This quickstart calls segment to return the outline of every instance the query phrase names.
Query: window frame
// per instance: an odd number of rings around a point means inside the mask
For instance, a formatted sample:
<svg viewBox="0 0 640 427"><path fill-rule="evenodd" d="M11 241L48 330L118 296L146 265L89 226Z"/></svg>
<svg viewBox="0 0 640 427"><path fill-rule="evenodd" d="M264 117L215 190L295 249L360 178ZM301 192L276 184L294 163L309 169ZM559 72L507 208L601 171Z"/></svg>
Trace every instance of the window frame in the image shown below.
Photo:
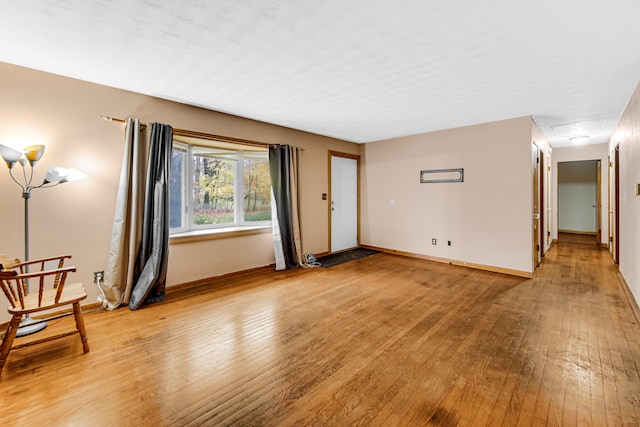
<svg viewBox="0 0 640 427"><path fill-rule="evenodd" d="M186 177L189 176L189 149L188 144L174 140L172 142L172 156L173 158L174 147L179 146L186 152L184 161L181 166L181 187L180 192L183 202L180 209L181 227L171 227L171 223L169 220L169 234L183 233L189 231L187 227L187 205L185 205L184 200L187 199L188 191L188 187ZM171 191L169 191L169 205L171 208ZM171 212L169 212L169 218L171 218ZM172 182L170 178L169 183Z"/></svg>
<svg viewBox="0 0 640 427"><path fill-rule="evenodd" d="M249 151L253 153L259 152L265 154L265 161L268 161L268 150L243 150L241 146L230 148L228 146L218 147L214 144L208 144L204 141L201 145L177 140L172 140L172 153L175 146L186 151L185 161L181 169L182 177L181 182L182 186L181 190L183 202L181 208L181 227L169 227L169 236L182 235L191 233L200 234L207 231L222 232L226 229L233 231L270 227L272 226L272 220L260 221L245 221L245 204L244 197L245 185L244 181L245 157L245 152ZM203 224L194 224L195 213L193 192L195 188L193 156L196 149L205 151L209 149L214 150L224 150L233 155L232 159L235 164L233 184L234 188L233 217L233 223Z"/></svg>

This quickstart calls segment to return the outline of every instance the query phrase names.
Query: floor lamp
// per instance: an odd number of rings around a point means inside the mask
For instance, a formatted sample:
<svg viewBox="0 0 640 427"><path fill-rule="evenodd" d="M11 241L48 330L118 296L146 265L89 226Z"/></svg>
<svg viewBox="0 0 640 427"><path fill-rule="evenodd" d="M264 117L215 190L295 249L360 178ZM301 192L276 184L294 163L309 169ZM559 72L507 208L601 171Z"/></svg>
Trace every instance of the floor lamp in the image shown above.
<svg viewBox="0 0 640 427"><path fill-rule="evenodd" d="M1 144L0 145L0 153L9 170L9 173L14 182L19 185L22 190L22 196L24 200L24 261L29 261L29 200L31 196L31 191L35 189L52 187L67 182L75 181L87 177L84 173L71 168L67 169L59 167L52 167L47 170L44 180L41 184L37 185L32 184L35 166L44 153L45 145L34 145L25 147L23 151L19 151ZM18 337L38 332L46 327L48 323L40 321L36 322L27 316L21 323L16 335ZM14 166L19 163L22 168L22 173L19 180L14 174ZM27 293L29 292L29 283L27 279L26 285Z"/></svg>

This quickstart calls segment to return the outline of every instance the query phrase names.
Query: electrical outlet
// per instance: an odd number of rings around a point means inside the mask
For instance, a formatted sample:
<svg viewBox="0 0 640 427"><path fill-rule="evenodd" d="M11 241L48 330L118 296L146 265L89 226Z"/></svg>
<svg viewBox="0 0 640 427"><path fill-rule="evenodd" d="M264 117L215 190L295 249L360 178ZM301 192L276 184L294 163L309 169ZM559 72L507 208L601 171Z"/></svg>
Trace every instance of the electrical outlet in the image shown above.
<svg viewBox="0 0 640 427"><path fill-rule="evenodd" d="M432 245L437 245L437 240L436 238L432 238Z"/></svg>
<svg viewBox="0 0 640 427"><path fill-rule="evenodd" d="M102 270L98 271L95 271L94 274L94 283L98 283L98 282L103 280L104 278L104 271Z"/></svg>

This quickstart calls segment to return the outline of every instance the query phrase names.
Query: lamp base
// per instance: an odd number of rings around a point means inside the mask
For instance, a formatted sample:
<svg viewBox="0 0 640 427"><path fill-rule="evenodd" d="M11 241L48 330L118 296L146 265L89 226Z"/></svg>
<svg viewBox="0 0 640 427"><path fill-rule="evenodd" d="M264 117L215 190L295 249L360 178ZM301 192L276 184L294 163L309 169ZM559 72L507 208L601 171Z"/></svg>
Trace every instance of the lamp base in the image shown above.
<svg viewBox="0 0 640 427"><path fill-rule="evenodd" d="M41 331L47 327L47 322L39 322L34 320L30 317L26 317L26 318L22 320L16 333L16 337L20 337L32 334Z"/></svg>

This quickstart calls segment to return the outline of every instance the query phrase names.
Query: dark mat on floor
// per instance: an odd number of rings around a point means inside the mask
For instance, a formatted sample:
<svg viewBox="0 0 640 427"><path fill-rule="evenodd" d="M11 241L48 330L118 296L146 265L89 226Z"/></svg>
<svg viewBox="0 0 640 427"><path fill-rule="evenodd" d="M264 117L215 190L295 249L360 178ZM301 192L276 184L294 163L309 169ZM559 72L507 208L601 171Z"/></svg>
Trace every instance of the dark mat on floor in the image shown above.
<svg viewBox="0 0 640 427"><path fill-rule="evenodd" d="M366 257L370 256L374 254L378 253L378 251L370 249L362 248L358 248L349 250L325 256L319 258L318 260L321 264L321 266L327 268L347 262Z"/></svg>

